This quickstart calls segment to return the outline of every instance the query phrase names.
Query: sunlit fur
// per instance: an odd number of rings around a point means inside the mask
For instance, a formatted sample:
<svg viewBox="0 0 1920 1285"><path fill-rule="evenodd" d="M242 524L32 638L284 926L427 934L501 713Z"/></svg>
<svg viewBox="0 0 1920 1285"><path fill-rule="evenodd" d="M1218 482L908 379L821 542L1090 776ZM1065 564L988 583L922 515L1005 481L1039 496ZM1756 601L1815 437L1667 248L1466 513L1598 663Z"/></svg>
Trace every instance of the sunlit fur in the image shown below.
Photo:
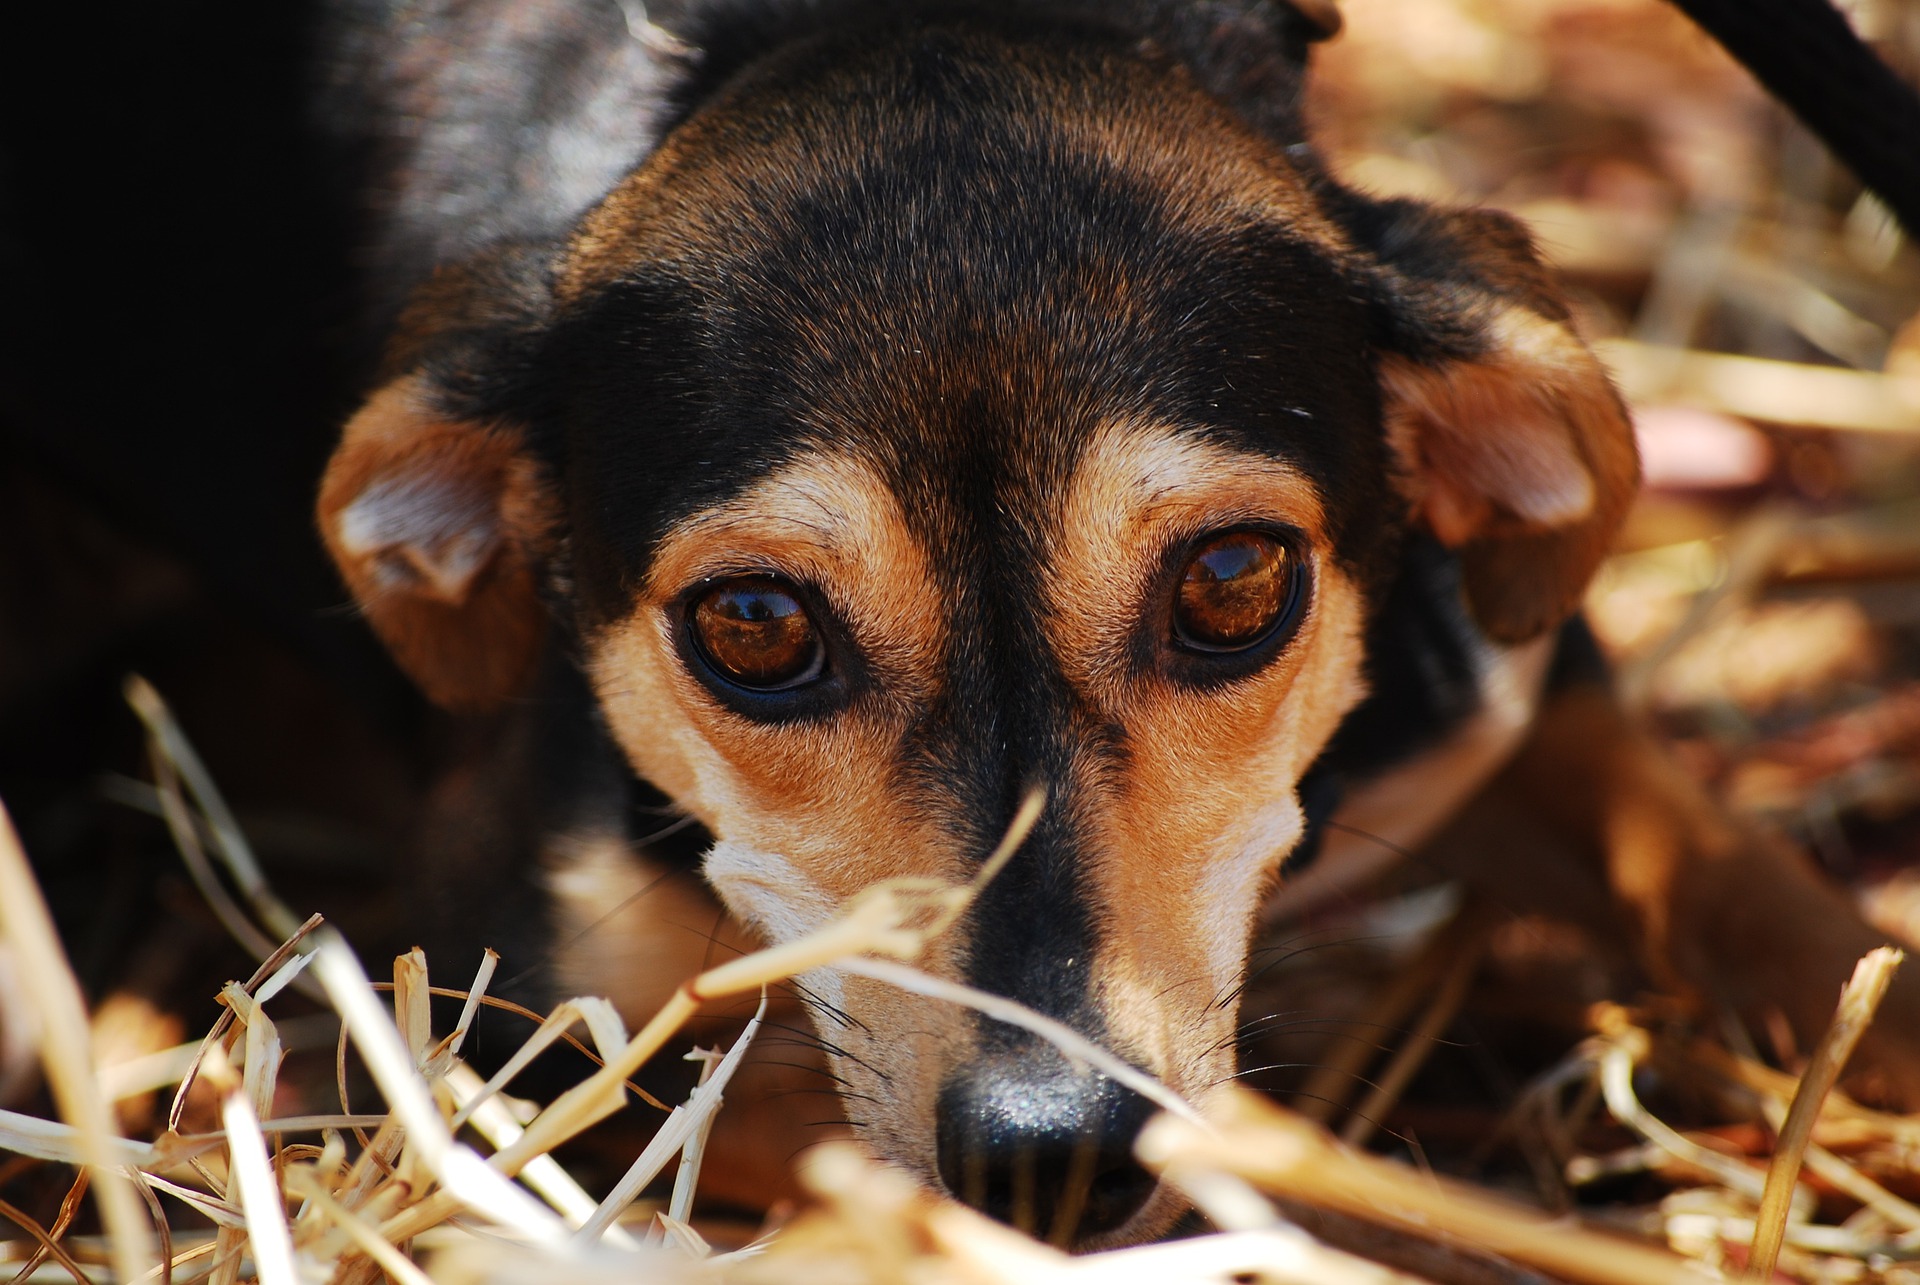
<svg viewBox="0 0 1920 1285"><path fill-rule="evenodd" d="M542 640L585 672L607 730L631 768L712 832L705 874L731 910L766 939L788 940L824 923L863 888L892 878L968 881L1029 785L1049 794L1040 827L967 917L934 943L923 966L1041 1008L1185 1093L1201 1097L1233 1074L1235 1004L1259 907L1305 826L1296 786L1365 695L1370 634L1410 527L1458 548L1481 627L1514 641L1546 632L1569 608L1632 489L1632 440L1617 402L1516 225L1497 216L1370 203L1330 183L1277 116L1244 111L1245 78L1203 34L1155 46L1086 18L895 21L906 9L877 5L811 43L777 44L725 73L603 199L538 251L441 277L409 324L395 384L368 403L330 473L323 524L433 447L452 489L499 497L476 521L513 600L475 599L515 617L510 663L461 681L492 617L382 596L334 549L377 626L431 692L508 700ZM872 1149L937 1185L941 1094L985 1065L1023 1094L1060 1086L1048 1051L1015 1044L970 1011L824 973L802 979L829 1011L832 1068ZM708 581L746 573L788 580L844 639L846 695L789 718L741 701L683 646L686 605ZM1277 534L1304 577L1301 612L1243 665L1184 653L1168 626L1171 566L1213 532L1251 527ZM588 850L556 888L579 922L599 889L636 881ZM1124 1222L1080 1239L1086 1248L1163 1234L1181 1207L1165 1189ZM592 982L592 946L559 954L568 981ZM654 967L648 951L619 951L622 965ZM650 932L650 915L621 912L621 926ZM528 494L543 522L516 517Z"/></svg>
<svg viewBox="0 0 1920 1285"><path fill-rule="evenodd" d="M1260 894L1301 830L1293 784L1359 694L1359 596L1329 555L1316 492L1296 470L1152 425L1115 425L1097 435L1051 510L1025 515L1048 549L1044 600L1031 604L1093 722L1118 728L1129 751L1120 770L1090 769L1073 786L1092 821L1091 894L1100 931L1093 968L1095 996L1115 1045L1178 1090L1199 1094L1232 1072L1231 1013L1207 1002L1238 984ZM955 827L901 769L902 743L915 709L932 704L946 646L939 591L886 483L854 458L813 453L735 499L695 517L663 542L636 610L592 640L590 669L616 735L641 774L670 788L720 839L707 872L732 909L776 941L816 928L869 883L909 875L962 881L980 854L955 845ZM770 727L727 710L684 667L672 644L673 608L687 588L715 575L746 570L774 573L819 587L880 673L885 699L826 722ZM1248 681L1202 692L1128 676L1126 654L1164 605L1146 598L1166 553L1201 533L1253 521L1298 529L1316 586L1302 626L1282 658ZM896 1158L930 1154L931 1099L970 1044L951 1007L829 975L808 980L863 1023L834 1035L847 1051L892 1068L884 1087L863 1062L840 1058L835 1069L855 1091L872 1095L860 1113L870 1141ZM953 975L970 924L943 941L928 966Z"/></svg>

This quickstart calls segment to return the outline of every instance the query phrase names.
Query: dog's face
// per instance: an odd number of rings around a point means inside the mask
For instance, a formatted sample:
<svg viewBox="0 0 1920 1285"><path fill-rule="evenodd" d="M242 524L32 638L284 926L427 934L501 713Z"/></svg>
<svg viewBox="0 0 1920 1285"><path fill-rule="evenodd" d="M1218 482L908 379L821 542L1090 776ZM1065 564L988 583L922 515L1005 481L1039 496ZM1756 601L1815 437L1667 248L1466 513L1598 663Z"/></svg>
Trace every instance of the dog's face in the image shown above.
<svg viewBox="0 0 1920 1285"><path fill-rule="evenodd" d="M1296 784L1366 687L1362 632L1403 528L1418 521L1462 551L1475 607L1490 635L1527 637L1564 614L1625 501L1633 460L1618 407L1524 247L1503 222L1360 203L1310 177L1171 61L1083 33L934 28L815 41L758 63L707 101L550 255L501 258L430 292L400 345L400 374L351 425L322 495L322 529L373 622L429 691L451 704L486 704L518 689L556 608L627 759L713 831L707 874L731 909L775 941L819 927L869 884L902 876L967 881L1033 785L1048 801L1032 837L925 964L1066 1021L1192 1098L1233 1074L1235 1005L1260 896L1302 831ZM875 1150L991 1211L1096 1245L1154 1234L1176 1210L1127 1159L1145 1104L1012 1029L861 980L808 979L844 1021L827 1032L853 1117Z"/></svg>

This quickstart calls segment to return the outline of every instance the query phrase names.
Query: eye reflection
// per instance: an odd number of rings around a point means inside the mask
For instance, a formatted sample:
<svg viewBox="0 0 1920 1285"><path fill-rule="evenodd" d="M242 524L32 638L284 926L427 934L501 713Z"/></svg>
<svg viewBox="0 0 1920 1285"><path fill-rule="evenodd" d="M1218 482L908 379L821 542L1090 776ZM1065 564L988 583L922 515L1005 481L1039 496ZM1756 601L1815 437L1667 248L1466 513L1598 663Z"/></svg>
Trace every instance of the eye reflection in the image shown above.
<svg viewBox="0 0 1920 1285"><path fill-rule="evenodd" d="M1174 640L1194 651L1219 652L1243 651L1265 640L1279 626L1297 600L1297 563L1289 548L1278 539L1257 531L1240 531L1214 537L1197 547L1183 570L1177 589L1172 614Z"/></svg>
<svg viewBox="0 0 1920 1285"><path fill-rule="evenodd" d="M770 576L745 576L722 581L706 589L692 602L688 624L700 655L716 673L737 685L758 690L780 690L799 686L818 678L824 669L825 649L817 628L792 587Z"/></svg>

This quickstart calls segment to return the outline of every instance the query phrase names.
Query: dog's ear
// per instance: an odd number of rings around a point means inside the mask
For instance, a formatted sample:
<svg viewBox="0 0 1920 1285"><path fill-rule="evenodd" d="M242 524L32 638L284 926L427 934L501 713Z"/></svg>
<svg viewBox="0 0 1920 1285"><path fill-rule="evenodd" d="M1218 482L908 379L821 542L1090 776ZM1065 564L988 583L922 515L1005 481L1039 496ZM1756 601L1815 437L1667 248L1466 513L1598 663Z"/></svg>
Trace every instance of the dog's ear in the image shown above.
<svg viewBox="0 0 1920 1285"><path fill-rule="evenodd" d="M1537 636L1570 616L1623 519L1638 482L1638 460L1629 416L1598 360L1575 332L1563 298L1517 221L1489 211L1439 211L1414 203L1385 202L1349 222L1376 256L1385 330L1380 361L1386 427L1403 491L1418 520L1461 557L1467 601L1479 625L1491 638L1512 643Z"/></svg>
<svg viewBox="0 0 1920 1285"><path fill-rule="evenodd" d="M517 694L530 679L548 630L540 591L544 564L552 549L557 509L550 482L511 411L507 389L545 312L544 273L539 264L514 255L480 262L440 275L410 304L388 357L389 378L351 419L324 475L316 511L323 540L362 611L400 665L436 703L455 710L486 710Z"/></svg>

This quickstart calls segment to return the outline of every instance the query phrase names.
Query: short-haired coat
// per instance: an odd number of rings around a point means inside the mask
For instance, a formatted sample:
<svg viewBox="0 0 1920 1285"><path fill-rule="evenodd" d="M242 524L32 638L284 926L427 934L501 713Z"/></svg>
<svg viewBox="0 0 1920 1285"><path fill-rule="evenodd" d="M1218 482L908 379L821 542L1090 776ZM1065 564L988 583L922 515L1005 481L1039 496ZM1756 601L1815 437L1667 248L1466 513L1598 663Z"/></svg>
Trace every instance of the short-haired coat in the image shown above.
<svg viewBox="0 0 1920 1285"><path fill-rule="evenodd" d="M371 625L430 696L456 710L538 707L567 730L521 747L552 796L528 857L554 899L555 989L609 991L637 1008L680 978L637 910L581 945L578 935L657 863L630 802L650 787L706 829L705 877L740 922L776 942L822 924L866 885L901 876L965 881L1034 785L1048 798L1034 834L925 964L1064 1020L1195 1099L1233 1074L1236 994L1264 899L1336 804L1354 828L1417 844L1507 763L1570 843L1549 883L1590 883L1667 974L1817 1027L1850 960L1873 937L1790 856L1732 827L1664 772L1583 675L1583 636L1562 631L1628 506L1638 474L1629 418L1520 225L1501 214L1371 198L1342 186L1315 158L1297 114L1306 48L1330 23L1325 7L1263 0L759 0L656 10L674 37L608 0L426 2L350 28L373 58L343 85L388 162L376 273L396 304L385 379L347 427L319 499L321 531ZM1146 1103L1014 1029L859 978L808 977L859 1136L881 1156L1003 1217L1074 1206L1077 1244L1113 1244L1164 1232L1180 1209L1129 1157ZM1761 939L1790 963L1740 962L1728 955ZM1345 858L1331 848L1302 879L1338 880Z"/></svg>

